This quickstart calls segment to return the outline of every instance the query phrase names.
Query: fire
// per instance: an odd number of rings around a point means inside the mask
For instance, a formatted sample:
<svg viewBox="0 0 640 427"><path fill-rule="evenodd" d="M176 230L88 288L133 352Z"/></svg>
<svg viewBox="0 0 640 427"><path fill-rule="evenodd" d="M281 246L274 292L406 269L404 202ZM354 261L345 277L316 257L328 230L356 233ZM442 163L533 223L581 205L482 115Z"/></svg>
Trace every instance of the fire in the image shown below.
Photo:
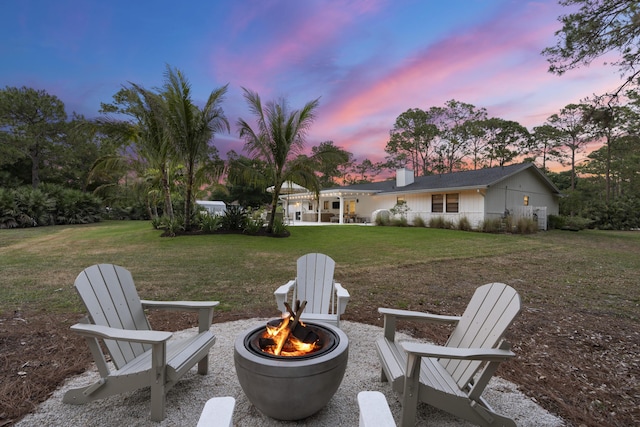
<svg viewBox="0 0 640 427"><path fill-rule="evenodd" d="M265 330L260 339L260 347L263 352L269 353L278 356L302 356L311 353L320 348L320 341L316 334L306 330L306 325L300 321L296 324L292 332L291 325L294 319L290 316L287 316L282 319L268 322Z"/></svg>

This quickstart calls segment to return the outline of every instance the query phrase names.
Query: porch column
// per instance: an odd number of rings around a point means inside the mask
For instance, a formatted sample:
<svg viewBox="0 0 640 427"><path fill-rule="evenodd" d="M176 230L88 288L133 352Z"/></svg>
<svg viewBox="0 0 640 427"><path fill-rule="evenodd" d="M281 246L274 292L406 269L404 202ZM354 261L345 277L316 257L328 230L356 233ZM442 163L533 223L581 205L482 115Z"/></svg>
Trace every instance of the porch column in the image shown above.
<svg viewBox="0 0 640 427"><path fill-rule="evenodd" d="M339 196L339 206L340 204L339 211L339 224L343 224L344 222L344 200L342 196Z"/></svg>
<svg viewBox="0 0 640 427"><path fill-rule="evenodd" d="M318 195L317 204L317 222L320 223L321 221L321 199Z"/></svg>

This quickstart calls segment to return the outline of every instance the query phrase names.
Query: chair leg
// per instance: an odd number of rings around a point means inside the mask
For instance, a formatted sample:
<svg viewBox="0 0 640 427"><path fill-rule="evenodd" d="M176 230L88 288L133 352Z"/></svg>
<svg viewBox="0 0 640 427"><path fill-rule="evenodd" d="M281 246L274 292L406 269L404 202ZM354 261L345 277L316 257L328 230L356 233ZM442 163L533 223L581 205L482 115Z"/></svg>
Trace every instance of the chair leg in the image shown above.
<svg viewBox="0 0 640 427"><path fill-rule="evenodd" d="M158 422L164 420L165 416L165 398L166 400L165 391L166 393L164 381L158 381L151 386L151 409L150 420Z"/></svg>
<svg viewBox="0 0 640 427"><path fill-rule="evenodd" d="M209 366L208 359L208 355L205 355L198 363L198 373L201 375L206 375L208 372L208 364Z"/></svg>
<svg viewBox="0 0 640 427"><path fill-rule="evenodd" d="M407 358L407 367L402 398L402 412L400 425L403 427L411 427L415 426L419 392L420 382L419 384L421 358L409 354Z"/></svg>

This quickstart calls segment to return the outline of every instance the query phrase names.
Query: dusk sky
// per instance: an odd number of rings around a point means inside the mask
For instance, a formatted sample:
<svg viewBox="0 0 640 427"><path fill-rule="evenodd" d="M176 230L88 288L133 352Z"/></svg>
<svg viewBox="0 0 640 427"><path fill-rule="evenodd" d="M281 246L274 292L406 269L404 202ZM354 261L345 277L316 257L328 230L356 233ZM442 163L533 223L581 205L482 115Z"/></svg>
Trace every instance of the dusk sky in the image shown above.
<svg viewBox="0 0 640 427"><path fill-rule="evenodd" d="M181 70L191 82L196 104L201 104L211 91L227 83L230 87L222 107L233 129L230 134L217 135L214 142L222 156L231 149L241 152L243 143L237 136L236 118L252 119L241 92L241 86L257 91L264 101L285 97L294 109L315 98L321 98L316 120L307 139L307 148L328 140L353 153L357 159L383 160L389 133L398 115L411 108L430 109L452 99L486 108L490 116L517 121L531 130L565 105L615 89L621 82L616 68L599 63L558 76L550 74L541 50L554 44L554 32L560 28L557 17L569 11L554 0L527 1L523 0L252 0L217 1L117 0L4 0L0 17L0 85L43 89L63 100L69 114L74 111L90 118L97 117L101 102L111 102L114 93L130 81L151 88L161 86L166 63Z"/></svg>

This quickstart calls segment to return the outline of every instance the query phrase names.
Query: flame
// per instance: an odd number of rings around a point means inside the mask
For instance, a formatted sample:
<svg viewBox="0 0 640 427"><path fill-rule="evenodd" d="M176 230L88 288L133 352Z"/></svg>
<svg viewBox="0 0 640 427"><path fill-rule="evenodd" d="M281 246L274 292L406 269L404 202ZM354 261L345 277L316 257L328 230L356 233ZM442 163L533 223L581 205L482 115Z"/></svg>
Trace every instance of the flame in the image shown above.
<svg viewBox="0 0 640 427"><path fill-rule="evenodd" d="M285 316L279 324L275 325L268 323L262 337L271 339L276 344L262 348L262 351L273 354L277 356L301 356L312 352L319 347L318 342L306 343L298 339L290 333L289 324L293 319L289 316ZM299 322L300 326L305 326L303 322Z"/></svg>

